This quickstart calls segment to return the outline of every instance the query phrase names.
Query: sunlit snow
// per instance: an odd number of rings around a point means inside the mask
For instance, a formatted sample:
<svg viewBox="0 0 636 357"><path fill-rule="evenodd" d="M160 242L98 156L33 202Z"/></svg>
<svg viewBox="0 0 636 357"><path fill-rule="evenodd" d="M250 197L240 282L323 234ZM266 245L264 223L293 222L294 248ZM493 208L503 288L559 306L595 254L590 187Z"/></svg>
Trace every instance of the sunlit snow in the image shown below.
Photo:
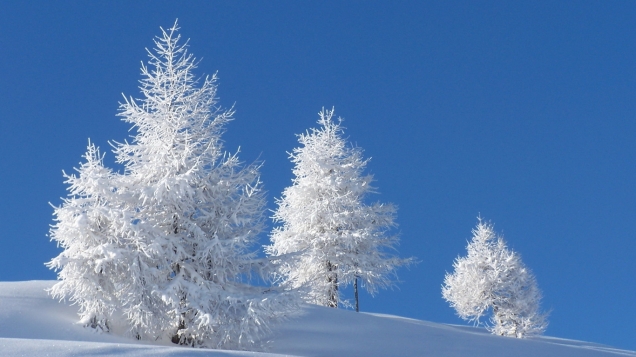
<svg viewBox="0 0 636 357"><path fill-rule="evenodd" d="M112 334L96 333L77 324L76 308L49 298L45 290L53 285L54 281L29 281L25 282L0 282L0 355L5 356L159 356L247 356L256 357L291 356L368 357L372 356L439 357L457 357L461 356L482 357L512 356L525 357L569 357L636 356L636 352L620 350L591 343L547 337L520 339L495 336L480 328L448 325L381 314L359 313L309 305L304 308L305 314L275 327L274 333L264 345L264 352L206 350L181 347L158 342L152 345Z"/></svg>

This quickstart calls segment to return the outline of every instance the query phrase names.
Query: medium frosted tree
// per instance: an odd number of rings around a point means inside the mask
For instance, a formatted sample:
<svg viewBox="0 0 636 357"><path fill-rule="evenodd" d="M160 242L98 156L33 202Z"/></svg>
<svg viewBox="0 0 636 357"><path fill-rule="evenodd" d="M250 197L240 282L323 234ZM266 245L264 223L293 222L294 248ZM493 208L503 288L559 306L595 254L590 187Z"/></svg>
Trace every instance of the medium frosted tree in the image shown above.
<svg viewBox="0 0 636 357"><path fill-rule="evenodd" d="M478 225L473 231L473 238L467 247L467 256L457 258L454 263L454 273L446 274L442 291L443 298L448 301L462 319L472 321L479 324L482 317L490 313L490 323L485 326L494 334L519 338L541 334L547 326L546 315L539 310L541 295L534 276L521 260L518 254L507 247L502 237L496 236L492 224L482 222L480 218Z"/></svg>
<svg viewBox="0 0 636 357"><path fill-rule="evenodd" d="M55 213L57 222L50 234L66 250L49 264L59 271L60 282L51 290L56 297L70 296L82 306L107 305L108 309L82 308L80 312L83 321L94 321L103 329L116 306L125 316L132 334L139 339L167 339L175 343L200 347L248 348L268 331L269 323L294 311L293 296L272 289L248 284L251 273L267 274L267 260L258 259L252 249L263 226L264 201L257 165L242 167L236 155L224 153L221 138L227 123L233 119L233 110L221 110L216 97L216 75L199 80L194 77L195 60L187 51L187 44L181 44L176 24L155 40L156 48L149 52L149 63L142 66L141 99L128 99L121 105L120 116L137 130L131 142L117 143L114 150L117 161L126 168L120 175L104 171L97 154L87 154L88 162L79 169L81 178L89 183L104 178L99 190L106 198L71 187L71 195ZM120 273L105 284L95 277L100 256L81 256L87 247L103 254ZM96 207L110 218L103 229L100 218L91 218L90 225L78 224L85 217L97 216ZM100 295L82 291L86 289L104 290ZM83 280L89 275L93 284L87 287ZM99 239L90 240L95 231ZM77 260L76 264L69 264L70 259Z"/></svg>
<svg viewBox="0 0 636 357"><path fill-rule="evenodd" d="M284 286L303 291L307 302L336 308L341 301L340 288L353 283L357 298L357 285L359 279L363 287L372 294L391 285L397 268L408 263L409 259L400 259L392 254L398 238L387 233L394 226L395 210L394 205L377 203L368 205L364 203L364 198L375 190L371 187L372 175L362 175L368 160L362 159L362 150L347 144L339 121L333 121L334 110L323 110L319 113L318 128L298 136L301 147L295 149L290 156L295 166L293 184L285 189L273 217L280 225L274 229L271 235L271 244L265 248L269 255L279 260L279 278Z"/></svg>

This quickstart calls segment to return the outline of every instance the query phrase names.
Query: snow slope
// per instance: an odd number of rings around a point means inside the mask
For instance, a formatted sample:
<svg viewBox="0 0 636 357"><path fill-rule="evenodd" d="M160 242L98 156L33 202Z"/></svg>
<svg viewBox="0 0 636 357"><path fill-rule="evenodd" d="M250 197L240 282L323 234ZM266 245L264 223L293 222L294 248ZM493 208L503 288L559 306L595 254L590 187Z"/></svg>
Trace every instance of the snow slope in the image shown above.
<svg viewBox="0 0 636 357"><path fill-rule="evenodd" d="M447 325L387 315L359 313L307 305L304 315L278 326L266 345L267 352L223 351L192 349L159 344L150 345L115 335L95 333L76 324L77 317L75 307L51 299L44 290L52 285L53 281L31 281L27 282L0 282L0 356L110 356L239 356L264 357L287 356L355 356L456 357L463 356L482 357L513 356L524 357L537 356L580 357L629 356L636 357L636 352L620 350L596 344L546 337L521 340L490 335L484 329L469 327Z"/></svg>

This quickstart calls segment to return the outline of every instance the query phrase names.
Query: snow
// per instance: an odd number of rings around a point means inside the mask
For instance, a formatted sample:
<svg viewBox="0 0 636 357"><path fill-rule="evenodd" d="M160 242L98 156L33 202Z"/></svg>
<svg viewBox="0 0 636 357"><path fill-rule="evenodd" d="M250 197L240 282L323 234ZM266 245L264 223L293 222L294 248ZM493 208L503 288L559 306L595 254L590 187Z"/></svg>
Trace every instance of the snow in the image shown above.
<svg viewBox="0 0 636 357"><path fill-rule="evenodd" d="M274 333L265 345L267 352L230 351L196 349L157 344L151 345L112 334L97 333L78 324L77 307L51 299L45 290L53 285L55 281L29 281L25 282L0 282L0 355L7 356L132 356L239 356L244 357L309 356L352 357L393 356L420 357L424 356L449 357L469 356L480 357L516 356L521 357L570 357L636 356L636 352L614 349L607 346L584 342L550 337L539 337L520 339L490 335L485 329L466 326L448 325L382 314L358 313L306 304L303 316L289 320L274 328Z"/></svg>

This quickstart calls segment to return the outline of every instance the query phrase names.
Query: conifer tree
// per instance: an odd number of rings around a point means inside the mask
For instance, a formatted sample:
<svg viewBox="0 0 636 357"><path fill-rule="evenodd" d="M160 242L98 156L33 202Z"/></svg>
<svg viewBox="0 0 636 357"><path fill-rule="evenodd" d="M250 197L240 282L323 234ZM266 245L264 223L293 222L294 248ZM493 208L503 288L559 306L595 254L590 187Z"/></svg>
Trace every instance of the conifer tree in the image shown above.
<svg viewBox="0 0 636 357"><path fill-rule="evenodd" d="M454 273L446 274L442 291L443 298L448 301L462 319L480 323L481 318L490 312L490 323L485 326L494 334L519 338L541 334L547 326L546 315L538 310L542 294L537 286L536 280L531 272L523 263L519 255L507 247L502 237L497 237L491 224L480 221L473 231L473 238L467 247L467 256L457 258L454 263Z"/></svg>
<svg viewBox="0 0 636 357"><path fill-rule="evenodd" d="M268 329L269 324L294 309L293 297L270 288L250 285L247 280L252 273L267 274L268 262L256 257L253 247L263 226L264 199L259 178L258 165L241 166L237 156L223 151L221 136L227 123L233 119L233 110L221 110L216 95L216 75L198 81L194 76L195 60L187 51L187 44L181 44L176 24L155 40L156 48L149 52L149 63L142 66L141 99L127 99L121 106L120 116L137 130L132 141L115 144L116 160L126 168L121 174L105 173L101 191L108 191L102 208L111 216L98 247L123 272L109 285L95 284L98 289L108 290L108 295L93 296L83 295L75 300L87 306L107 301L110 310L102 314L89 309L80 310L83 320L108 318L113 306L125 314L132 335L141 339L163 339L190 346L221 348L246 348L255 343ZM85 274L78 270L70 280L67 273L77 268L68 264L67 256L74 258L85 249L86 238L75 233L75 243L66 244L66 231L81 214L92 215L96 204L82 206L82 210L65 213L76 199L84 199L81 191L75 190L56 212L57 225L52 228L52 237L62 243L65 251L51 262L50 267L60 270L59 276L62 280L53 289L54 297L76 296ZM95 177L80 167L80 176L91 182ZM94 264L91 257L80 258L78 263ZM89 166L99 166L89 154ZM87 198L97 200L92 193Z"/></svg>
<svg viewBox="0 0 636 357"><path fill-rule="evenodd" d="M77 170L77 175L64 173L70 197L63 199L63 206L54 208L55 223L52 227L50 236L65 250L46 265L51 268L59 270L58 277L61 281L52 288L53 296L66 297L78 304L82 323L100 330L109 331L110 327L109 319L119 304L122 288L119 284L129 274L124 262L132 257L121 242L123 237L121 228L111 223L119 220L120 211L111 205L113 193L109 186L112 175L111 171L103 166L103 157L95 145L89 142L84 161Z"/></svg>
<svg viewBox="0 0 636 357"><path fill-rule="evenodd" d="M301 147L295 149L290 156L295 166L293 184L285 189L273 217L280 225L271 232L271 244L265 248L268 254L279 259L279 277L285 287L304 290L306 302L336 308L341 301L340 288L354 283L357 293L357 280L361 281L363 287L372 294L391 285L397 268L408 263L410 259L401 259L391 254L398 241L396 236L387 233L395 224L395 206L388 204L375 203L369 205L364 203L365 196L374 192L371 175L362 175L368 161L363 159L361 148L347 146L340 123L333 120L334 110L323 110L319 113L318 128L298 136Z"/></svg>

